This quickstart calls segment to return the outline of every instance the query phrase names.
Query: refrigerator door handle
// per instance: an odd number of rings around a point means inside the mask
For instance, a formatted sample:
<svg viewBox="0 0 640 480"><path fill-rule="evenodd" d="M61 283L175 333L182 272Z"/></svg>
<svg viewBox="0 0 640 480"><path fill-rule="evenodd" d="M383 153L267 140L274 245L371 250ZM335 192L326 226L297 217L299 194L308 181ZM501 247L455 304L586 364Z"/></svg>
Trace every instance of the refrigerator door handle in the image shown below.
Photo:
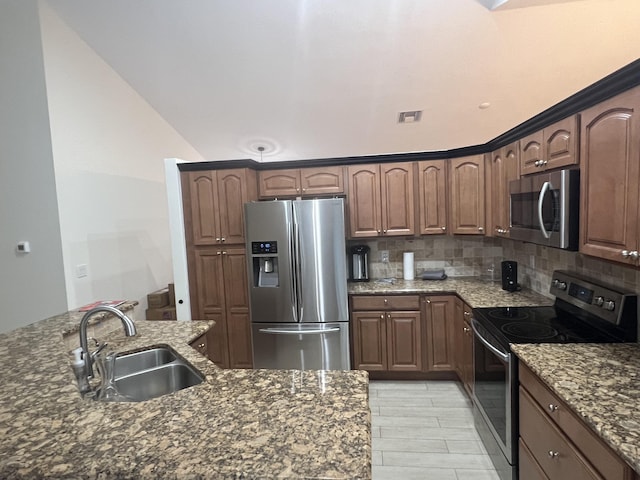
<svg viewBox="0 0 640 480"><path fill-rule="evenodd" d="M290 276L291 280L289 284L291 296L293 303L291 307L294 320L296 322L300 322L299 314L297 289L298 290L297 282L296 249L296 243L295 239L297 234L296 222L294 217L292 216L288 230L289 230L289 248L291 255L289 266ZM292 209L292 215L296 214Z"/></svg>
<svg viewBox="0 0 640 480"><path fill-rule="evenodd" d="M293 255L295 267L294 275L295 289L295 296L297 308L297 321L302 322L304 306L303 304L302 285L302 276L301 272L303 267L303 260L300 249L301 249L299 228L298 213L295 203L293 203L293 231L294 253Z"/></svg>
<svg viewBox="0 0 640 480"><path fill-rule="evenodd" d="M325 333L336 332L340 330L339 326L334 328L318 329L306 329L308 330L289 329L267 328L259 329L259 333L274 334L293 334L297 335L312 334L321 334Z"/></svg>

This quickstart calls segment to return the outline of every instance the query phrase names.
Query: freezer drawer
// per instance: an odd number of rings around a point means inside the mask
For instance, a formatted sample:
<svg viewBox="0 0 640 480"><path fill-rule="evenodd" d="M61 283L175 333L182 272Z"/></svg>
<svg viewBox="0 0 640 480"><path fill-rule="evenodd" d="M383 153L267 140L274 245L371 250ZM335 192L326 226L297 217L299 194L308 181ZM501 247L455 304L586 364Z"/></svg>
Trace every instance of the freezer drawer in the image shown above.
<svg viewBox="0 0 640 480"><path fill-rule="evenodd" d="M338 322L338 323L300 324L283 323L279 324L256 323L252 324L252 332L254 363L254 368L316 370L350 370L349 351L349 322Z"/></svg>

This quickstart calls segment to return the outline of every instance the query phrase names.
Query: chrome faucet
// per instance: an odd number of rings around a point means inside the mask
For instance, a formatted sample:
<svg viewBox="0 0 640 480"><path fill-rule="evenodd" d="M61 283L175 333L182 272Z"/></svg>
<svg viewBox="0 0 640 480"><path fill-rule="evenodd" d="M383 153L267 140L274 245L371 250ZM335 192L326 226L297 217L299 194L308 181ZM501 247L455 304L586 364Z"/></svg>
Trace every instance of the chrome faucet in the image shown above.
<svg viewBox="0 0 640 480"><path fill-rule="evenodd" d="M93 362L93 355L88 351L87 328L89 319L95 314L101 312L107 312L116 315L122 322L126 336L133 336L137 333L134 322L121 311L120 310L110 306L102 305L104 306L98 306L88 311L83 317L80 323L80 328L79 332L80 338L80 344L82 351L82 357L84 361L86 375L87 379L93 378L93 370L92 366Z"/></svg>

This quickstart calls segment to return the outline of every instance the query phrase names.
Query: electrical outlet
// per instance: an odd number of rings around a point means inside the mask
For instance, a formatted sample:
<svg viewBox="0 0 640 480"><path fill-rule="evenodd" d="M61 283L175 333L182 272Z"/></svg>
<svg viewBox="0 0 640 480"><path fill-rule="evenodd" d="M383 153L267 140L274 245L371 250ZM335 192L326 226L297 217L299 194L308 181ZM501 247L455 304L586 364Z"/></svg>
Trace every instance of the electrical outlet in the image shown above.
<svg viewBox="0 0 640 480"><path fill-rule="evenodd" d="M87 264L79 264L77 265L76 266L76 277L78 278L82 278L87 276L88 274L88 268Z"/></svg>
<svg viewBox="0 0 640 480"><path fill-rule="evenodd" d="M381 252L380 250L381 258L381 262L384 263L389 263L389 251L387 250L382 250Z"/></svg>

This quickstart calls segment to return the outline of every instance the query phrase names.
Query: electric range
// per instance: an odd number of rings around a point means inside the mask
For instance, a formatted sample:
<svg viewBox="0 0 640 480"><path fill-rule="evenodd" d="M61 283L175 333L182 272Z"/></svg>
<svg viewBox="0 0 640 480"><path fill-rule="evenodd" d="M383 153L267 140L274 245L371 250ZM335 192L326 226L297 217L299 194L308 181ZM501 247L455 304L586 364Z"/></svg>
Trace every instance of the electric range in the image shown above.
<svg viewBox="0 0 640 480"><path fill-rule="evenodd" d="M553 273L549 292L556 297L553 306L475 308L472 312L472 328L474 332L474 381L473 390L475 425L500 477L504 480L517 480L518 452L518 399L517 358L511 353L510 344L529 343L604 343L635 342L637 338L637 294L611 285L603 285L596 280L573 273L558 270Z"/></svg>

